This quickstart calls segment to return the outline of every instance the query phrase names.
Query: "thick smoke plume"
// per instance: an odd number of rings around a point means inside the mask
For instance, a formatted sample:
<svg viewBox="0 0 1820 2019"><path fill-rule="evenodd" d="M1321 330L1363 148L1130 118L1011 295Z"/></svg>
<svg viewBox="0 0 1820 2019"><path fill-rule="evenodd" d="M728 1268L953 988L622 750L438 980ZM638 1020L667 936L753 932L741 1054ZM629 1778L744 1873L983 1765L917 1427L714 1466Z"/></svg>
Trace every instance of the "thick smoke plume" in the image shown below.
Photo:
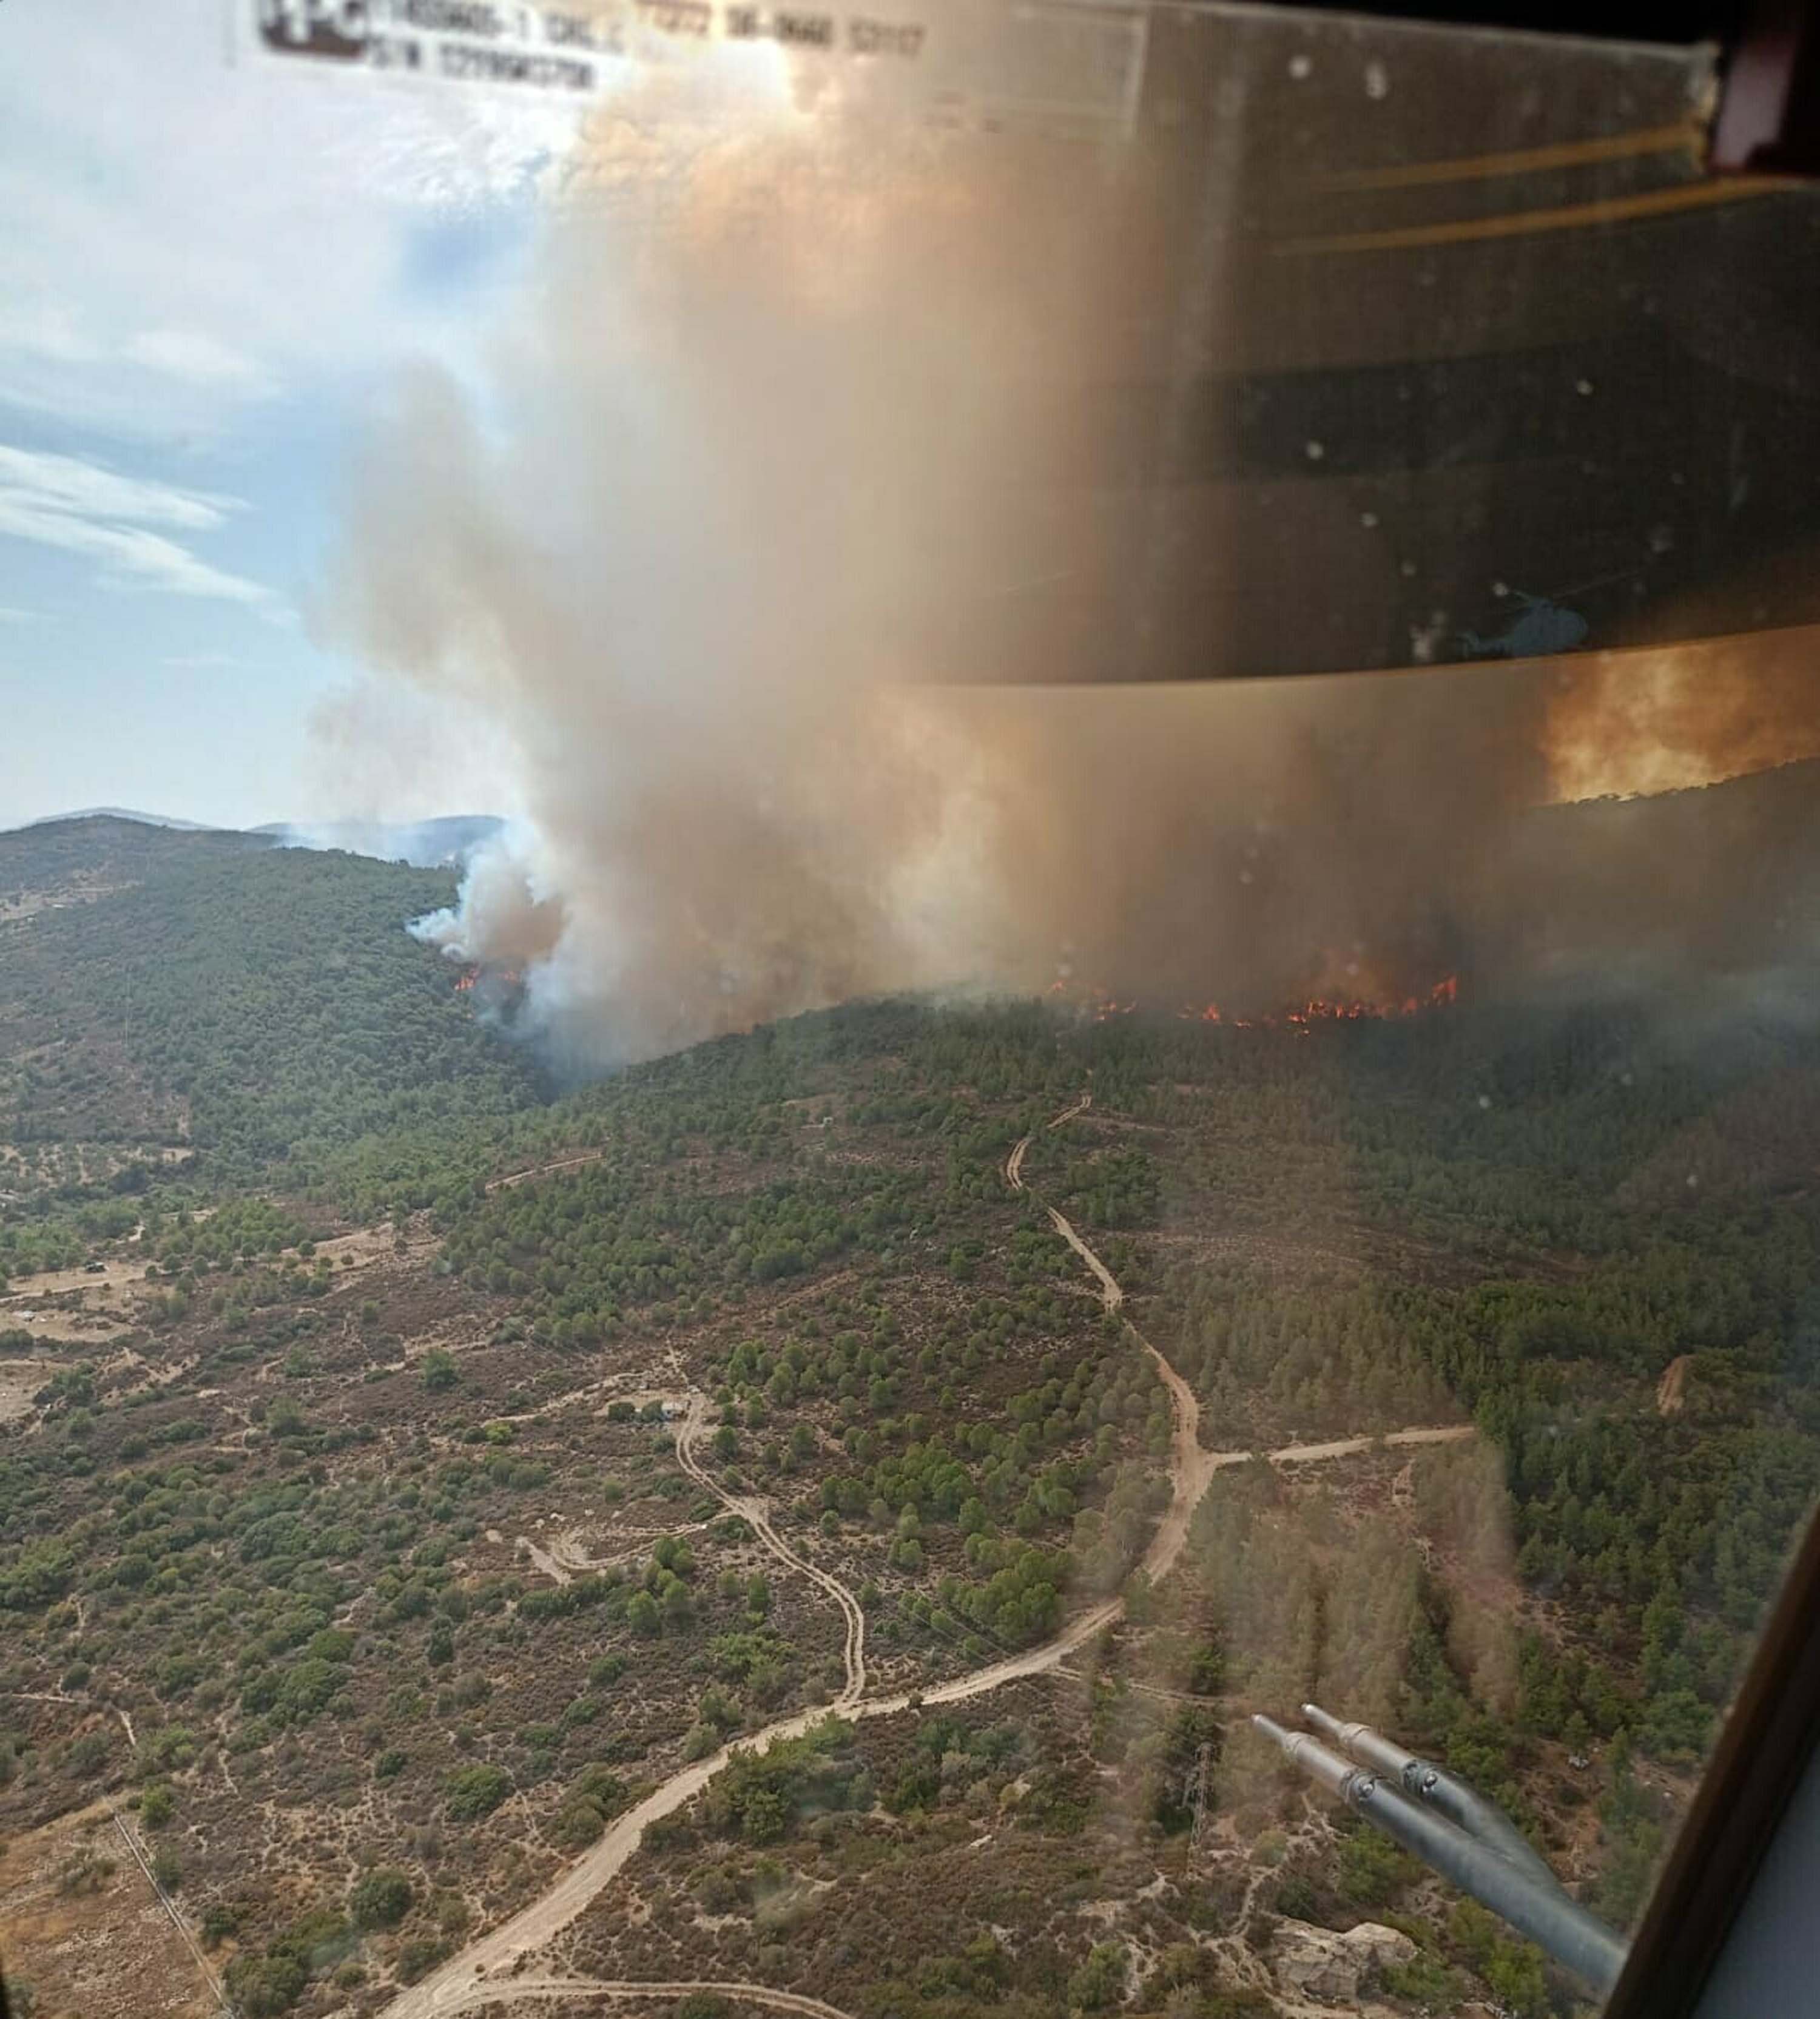
<svg viewBox="0 0 1820 2019"><path fill-rule="evenodd" d="M646 159L647 126L624 120L596 136L593 195L553 226L534 314L512 334L494 430L451 386L427 374L405 388L362 465L343 577L353 632L368 656L462 702L512 745L535 839L477 861L457 914L432 928L451 949L528 970L535 1013L564 1043L604 1060L639 1056L760 1017L894 983L944 981L975 971L998 922L982 757L912 685L899 642L908 614L944 595L957 556L979 567L995 541L993 473L1010 463L1022 391L1041 371L1043 333L1018 306L1018 274L1043 255L1016 248L1012 190L943 161L930 141L843 151L783 111L699 138L668 116L662 158Z"/></svg>
<svg viewBox="0 0 1820 2019"><path fill-rule="evenodd" d="M579 1064L612 1064L852 995L901 987L1042 988L1057 977L1166 1007L1214 999L1241 1013L1308 996L1396 997L1458 970L1494 984L1675 943L1695 902L1725 913L1748 843L1690 880L1637 826L1610 825L1597 873L1534 811L1554 798L1692 783L1820 750L1811 638L1724 647L1731 701L1713 707L1709 647L1539 667L1187 689L946 688L928 641L1042 579L1046 493L1031 473L1066 465L1071 394L1147 343L1153 277L1090 150L864 125L840 105L779 103L694 122L675 103L628 103L593 133L482 397L427 371L401 387L361 459L335 591L341 626L365 657L486 726L517 778L527 822L475 859L458 908L426 927L451 954L523 971L535 1028ZM1042 664L1006 663L1006 683L1041 683Z"/></svg>

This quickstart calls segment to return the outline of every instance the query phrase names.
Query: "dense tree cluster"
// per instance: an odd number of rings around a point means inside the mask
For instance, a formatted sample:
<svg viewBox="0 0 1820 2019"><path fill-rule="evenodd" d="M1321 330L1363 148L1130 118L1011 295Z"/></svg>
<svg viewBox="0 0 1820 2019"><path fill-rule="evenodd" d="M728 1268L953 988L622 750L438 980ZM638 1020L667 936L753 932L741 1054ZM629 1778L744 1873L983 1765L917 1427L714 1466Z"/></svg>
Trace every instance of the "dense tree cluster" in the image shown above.
<svg viewBox="0 0 1820 2019"><path fill-rule="evenodd" d="M889 1173L867 1174L843 1186L819 1180L782 1180L735 1194L707 1193L683 1181L654 1183L634 1155L623 1151L547 1183L486 1192L466 1211L446 1214L448 1266L499 1294L517 1297L557 1344L589 1346L612 1332L629 1308L692 1301L705 1292L819 1270L861 1242L878 1244L910 1221L917 1184Z"/></svg>
<svg viewBox="0 0 1820 2019"><path fill-rule="evenodd" d="M1532 1647L1521 1716L1525 1730L1572 1743L1624 1735L1660 1759L1686 1765L1701 1757L1820 1473L1820 1397L1814 1379L1820 1306L1820 1225L1804 1180L1793 1180L1758 1089L1776 1086L1778 1113L1817 1071L1806 1039L1749 1029L1717 1037L1696 1053L1633 1013L1605 1015L1456 1013L1410 1026L1340 1028L1308 1042L1216 1032L1201 1047L1169 1031L1123 1031L1125 1072L1147 1052L1160 1079L1130 1090L1135 1108L1172 1147L1161 1212L1166 1225L1206 1230L1213 1253L1179 1249L1145 1273L1156 1331L1233 1443L1354 1433L1470 1412L1501 1452L1520 1575L1570 1633L1564 1654ZM1412 1722L1447 1736L1465 1698L1431 1686L1418 1633L1410 1653ZM1218 1238L1234 1222L1259 1232L1234 1253ZM1656 1390L1672 1365L1684 1390L1665 1409Z"/></svg>

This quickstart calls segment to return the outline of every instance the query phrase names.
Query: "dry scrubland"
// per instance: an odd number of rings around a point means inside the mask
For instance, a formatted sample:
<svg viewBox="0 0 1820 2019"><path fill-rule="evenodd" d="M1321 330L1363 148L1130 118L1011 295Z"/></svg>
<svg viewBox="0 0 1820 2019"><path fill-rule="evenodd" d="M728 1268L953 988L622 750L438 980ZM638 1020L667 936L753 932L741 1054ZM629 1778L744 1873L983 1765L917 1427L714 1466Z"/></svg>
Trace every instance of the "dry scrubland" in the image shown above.
<svg viewBox="0 0 1820 2019"><path fill-rule="evenodd" d="M212 1976L247 2015L429 2010L822 2014L928 2019L1123 2010L1180 2019L1324 2010L1575 2009L1539 1957L1279 1771L1242 1720L1317 1695L1443 1754L1511 1806L1567 1878L1615 1918L1630 1912L1723 1702L1820 1458L1809 1336L1816 1228L1797 1127L1820 1086L1811 1047L1758 1036L1692 1063L1637 1016L1451 1012L1300 1033L884 1003L803 1019L559 1096L401 926L449 893L438 874L95 821L0 839L0 1947L39 2014L208 2010ZM661 1795L641 1842L615 1823Z"/></svg>

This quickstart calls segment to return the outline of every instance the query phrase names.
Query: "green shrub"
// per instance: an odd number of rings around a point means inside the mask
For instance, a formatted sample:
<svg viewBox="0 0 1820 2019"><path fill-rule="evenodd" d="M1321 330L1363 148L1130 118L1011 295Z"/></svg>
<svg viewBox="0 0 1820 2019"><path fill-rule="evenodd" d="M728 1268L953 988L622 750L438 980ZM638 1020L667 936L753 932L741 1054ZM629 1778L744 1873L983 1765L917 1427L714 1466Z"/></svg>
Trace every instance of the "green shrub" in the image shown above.
<svg viewBox="0 0 1820 2019"><path fill-rule="evenodd" d="M406 1874L393 1866L377 1866L363 1876L352 1887L350 1896L350 1912L356 1927L366 1930L394 1928L404 1920L413 1902L413 1889Z"/></svg>
<svg viewBox="0 0 1820 2019"><path fill-rule="evenodd" d="M1395 1899L1420 1870L1416 1861L1374 1829L1365 1827L1354 1830L1343 1839L1337 1860L1337 1886L1342 1897L1354 1906L1381 1908Z"/></svg>
<svg viewBox="0 0 1820 2019"><path fill-rule="evenodd" d="M599 1811L586 1803L571 1802L559 1811L550 1828L553 1838L561 1848L574 1851L582 1850L597 1841L605 1829L605 1819Z"/></svg>
<svg viewBox="0 0 1820 2019"><path fill-rule="evenodd" d="M459 1821L477 1820L492 1813L505 1799L510 1789L509 1778L501 1767L488 1763L477 1763L455 1771L445 1783L445 1810L451 1819Z"/></svg>
<svg viewBox="0 0 1820 2019"><path fill-rule="evenodd" d="M433 1393L444 1392L456 1385L460 1378L459 1367L453 1356L444 1348L432 1348L423 1357L422 1376L424 1387Z"/></svg>
<svg viewBox="0 0 1820 2019"><path fill-rule="evenodd" d="M397 1973L401 1981L408 1985L416 1983L448 1954L448 1944L436 1937L422 1937L411 1939L400 1948L396 1961Z"/></svg>
<svg viewBox="0 0 1820 2019"><path fill-rule="evenodd" d="M1126 1988L1128 1970L1126 1952L1122 1943L1095 1944L1085 1963L1070 1975L1067 1992L1070 2005L1087 2010L1104 2010L1121 2000Z"/></svg>
<svg viewBox="0 0 1820 2019"><path fill-rule="evenodd" d="M309 1981L307 1971L300 1959L285 1952L268 1952L264 1956L238 1956L227 1966L226 1986L244 2019L275 2019L293 2006Z"/></svg>

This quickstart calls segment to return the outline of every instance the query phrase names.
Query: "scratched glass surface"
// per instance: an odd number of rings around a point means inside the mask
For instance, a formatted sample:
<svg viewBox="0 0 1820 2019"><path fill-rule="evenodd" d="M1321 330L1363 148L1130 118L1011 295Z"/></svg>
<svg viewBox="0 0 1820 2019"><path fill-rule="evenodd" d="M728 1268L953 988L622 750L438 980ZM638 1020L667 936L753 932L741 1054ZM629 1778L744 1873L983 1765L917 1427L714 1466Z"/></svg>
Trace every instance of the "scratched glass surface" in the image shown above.
<svg viewBox="0 0 1820 2019"><path fill-rule="evenodd" d="M386 2014L621 2010L854 2019L1593 2011L1615 1977L1811 1507L1820 1453L1815 465L1815 200L1797 184L1706 175L1707 56L1249 8L824 0L219 0L35 10L13 0L0 27L0 1966L23 2011Z"/></svg>

